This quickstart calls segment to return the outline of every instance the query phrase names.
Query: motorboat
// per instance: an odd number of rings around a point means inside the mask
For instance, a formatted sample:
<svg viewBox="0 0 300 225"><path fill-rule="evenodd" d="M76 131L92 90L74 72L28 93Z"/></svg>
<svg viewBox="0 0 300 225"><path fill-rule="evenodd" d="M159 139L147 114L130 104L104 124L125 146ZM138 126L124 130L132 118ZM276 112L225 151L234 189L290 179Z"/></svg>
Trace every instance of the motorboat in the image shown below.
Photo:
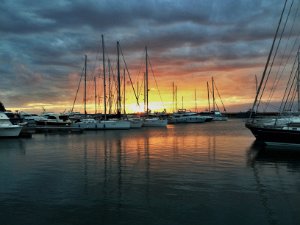
<svg viewBox="0 0 300 225"><path fill-rule="evenodd" d="M202 123L206 122L207 118L206 116L202 116L197 114L197 113L185 110L178 110L178 112L177 113L173 113L168 119L168 123L170 124L185 123Z"/></svg>
<svg viewBox="0 0 300 225"><path fill-rule="evenodd" d="M50 126L70 126L72 122L71 121L68 116L68 115L59 114L53 113L43 113L39 119L35 121L37 125Z"/></svg>
<svg viewBox="0 0 300 225"><path fill-rule="evenodd" d="M20 135L22 128L22 126L18 125L13 125L10 121L9 117L3 112L0 112L0 137L18 137Z"/></svg>
<svg viewBox="0 0 300 225"><path fill-rule="evenodd" d="M229 118L225 116L219 111L211 111L209 112L203 112L199 113L199 115L204 116L208 117L207 118L207 121L227 121L228 119Z"/></svg>

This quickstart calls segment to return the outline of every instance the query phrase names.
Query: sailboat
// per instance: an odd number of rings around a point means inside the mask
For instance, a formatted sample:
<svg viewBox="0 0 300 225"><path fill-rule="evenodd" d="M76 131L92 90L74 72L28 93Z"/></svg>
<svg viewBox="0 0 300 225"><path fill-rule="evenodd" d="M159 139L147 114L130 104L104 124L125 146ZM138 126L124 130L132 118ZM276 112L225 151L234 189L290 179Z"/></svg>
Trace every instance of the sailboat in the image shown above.
<svg viewBox="0 0 300 225"><path fill-rule="evenodd" d="M212 77L212 98L213 102L212 105L212 109L211 111L210 104L210 90L208 82L207 83L208 102L208 111L206 112L201 112L200 115L210 117L212 117L212 120L215 121L227 121L228 119L228 117L224 116L219 109L217 103L216 104L215 94L215 90L216 90L218 94L224 109L224 111L226 111L225 107L223 103L217 88L215 84L214 78Z"/></svg>
<svg viewBox="0 0 300 225"><path fill-rule="evenodd" d="M144 83L145 81L144 88L145 89L144 91L146 111L146 117L144 118L143 125L145 127L166 127L168 122L168 120L167 119L163 119L156 116L150 116L149 111L149 94L148 69L148 60L147 45L145 48L146 55L145 56L146 69L145 72L145 76Z"/></svg>
<svg viewBox="0 0 300 225"><path fill-rule="evenodd" d="M120 52L119 42L117 42L117 72L118 77L117 78L118 84L117 111L117 115L118 119L113 120L109 120L107 119L106 102L106 83L105 64L105 57L104 38L102 34L102 40L103 60L103 73L104 79L103 77L104 95L104 118L101 122L106 130L111 129L117 129L115 130L124 129L130 129L130 122L126 120L122 120L121 117L121 94L120 69L120 60L119 58Z"/></svg>
<svg viewBox="0 0 300 225"><path fill-rule="evenodd" d="M294 13L290 13L292 9L292 2L287 13L287 1L285 1L281 15L269 54L264 69L260 83L258 87L253 105L251 110L249 119L246 121L245 125L254 135L257 141L269 144L300 144L300 119L299 115L300 111L300 55L299 51L300 45L299 36L299 27L293 25L294 21L299 21L299 16L298 12ZM257 117L258 110L265 110L262 112L267 112L268 107L274 106L271 98L276 95L281 97L281 101L279 105L277 115L272 117ZM293 45L288 45L291 41L290 39L286 44L282 39L286 27L290 27L298 30L293 32L295 34ZM287 81L286 86L284 91L276 89L279 83L283 86L285 81ZM279 59L283 63L278 64L279 68L274 69L275 61ZM294 105L298 105L297 112L293 112ZM281 49L284 49L283 56L279 58ZM271 78L274 77L274 83L270 85ZM290 55L287 57L283 58L289 51ZM289 15L293 15L295 18L289 18ZM269 85L270 87L269 95L267 92ZM298 104L293 104L296 98ZM283 76L288 75L288 80ZM282 22L283 18L285 18L286 22ZM278 34L281 29L281 35ZM279 75L278 71L282 72ZM278 95L275 91L279 92Z"/></svg>
<svg viewBox="0 0 300 225"><path fill-rule="evenodd" d="M87 59L87 55L85 55L84 72L84 110L84 114L83 118L78 119L73 123L70 125L73 127L81 128L87 130L100 130L104 129L104 126L100 121L93 118L87 118L86 103L86 83Z"/></svg>

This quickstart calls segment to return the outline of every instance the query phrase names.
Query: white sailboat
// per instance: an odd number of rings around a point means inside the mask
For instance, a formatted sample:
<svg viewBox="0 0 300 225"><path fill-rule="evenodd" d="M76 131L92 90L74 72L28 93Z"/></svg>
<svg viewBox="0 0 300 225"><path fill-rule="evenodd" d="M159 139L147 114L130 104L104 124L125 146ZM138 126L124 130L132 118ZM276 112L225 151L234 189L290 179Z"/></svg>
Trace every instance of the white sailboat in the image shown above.
<svg viewBox="0 0 300 225"><path fill-rule="evenodd" d="M145 95L145 99L146 113L146 117L144 118L143 125L145 127L166 127L168 122L168 120L167 119L163 119L156 116L150 117L149 112L149 95L148 76L148 58L147 47L145 47L146 57L145 61L146 63L145 80L144 78L145 86L144 84L145 91L144 89Z"/></svg>
<svg viewBox="0 0 300 225"><path fill-rule="evenodd" d="M141 118L137 117L129 117L128 120L130 123L130 127L133 128L141 128L143 125L143 120Z"/></svg>
<svg viewBox="0 0 300 225"><path fill-rule="evenodd" d="M121 120L115 119L117 120L110 119L112 120L105 120L100 122L104 125L103 129L108 130L116 130L129 129L131 128L130 123L129 121L125 120Z"/></svg>
<svg viewBox="0 0 300 225"><path fill-rule="evenodd" d="M84 106L85 118L82 118L78 121L72 124L73 127L79 127L88 130L110 130L129 129L130 127L130 122L118 119L113 119L111 120L107 119L106 102L106 72L105 63L104 38L102 34L102 38L103 60L103 79L104 101L104 116L103 120L93 119L95 118L87 118L86 105L86 83L85 81L84 100ZM85 80L86 82L86 78L87 56L85 56ZM119 51L119 43L117 43L117 47L118 53ZM118 65L119 63L119 53L118 54Z"/></svg>
<svg viewBox="0 0 300 225"><path fill-rule="evenodd" d="M225 113L226 111L225 107L224 105L217 88L215 84L214 78L212 76L212 98L213 102L212 106L212 110L211 111L210 104L210 90L208 82L207 83L208 102L208 111L204 112L200 112L199 114L203 116L206 116L214 118L211 120L216 121L227 121L228 119L228 117L224 116L219 109L219 108L216 102L215 95L215 88L219 96L221 102L223 106Z"/></svg>
<svg viewBox="0 0 300 225"><path fill-rule="evenodd" d="M85 81L84 86L84 117L80 118L82 117L77 118L74 123L71 124L72 127L81 128L85 130L102 130L104 129L104 125L98 120L91 118L87 118L86 105L86 79L87 61L87 56L85 55L84 78Z"/></svg>
<svg viewBox="0 0 300 225"><path fill-rule="evenodd" d="M166 127L168 122L167 119L161 119L157 117L152 117L154 118L145 118L143 122L143 126L146 127Z"/></svg>
<svg viewBox="0 0 300 225"><path fill-rule="evenodd" d="M0 112L0 137L18 137L22 129L22 126L17 125L13 125L10 121L6 114L2 112Z"/></svg>
<svg viewBox="0 0 300 225"><path fill-rule="evenodd" d="M83 118L78 121L72 124L72 127L76 127L81 128L87 130L102 130L104 129L104 125L101 121L93 119L94 118Z"/></svg>
<svg viewBox="0 0 300 225"><path fill-rule="evenodd" d="M119 42L117 42L117 73L118 77L117 78L118 84L117 111L117 115L118 119L110 120L107 119L106 102L106 76L105 71L106 73L105 66L105 55L104 38L102 34L102 40L103 60L103 76L104 96L104 118L101 122L104 126L103 130L104 129L108 130L109 129L130 129L130 127L131 123L129 121L121 119L121 94L120 69L120 61L119 57L120 53L120 49Z"/></svg>

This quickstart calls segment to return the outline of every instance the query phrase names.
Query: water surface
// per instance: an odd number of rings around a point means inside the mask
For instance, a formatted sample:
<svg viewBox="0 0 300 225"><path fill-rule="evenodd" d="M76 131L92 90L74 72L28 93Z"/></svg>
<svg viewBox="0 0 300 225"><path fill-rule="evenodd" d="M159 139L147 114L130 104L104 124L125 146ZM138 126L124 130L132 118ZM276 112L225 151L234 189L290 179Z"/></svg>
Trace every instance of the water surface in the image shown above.
<svg viewBox="0 0 300 225"><path fill-rule="evenodd" d="M0 225L52 225L127 224L169 224L173 225L180 224L261 224L300 224L300 158L298 153L266 149L256 144L250 132L245 128L243 120L232 120L225 122L214 122L202 124L170 125L166 128L146 128L123 131L94 131L70 135L34 135L32 139L0 139Z"/></svg>

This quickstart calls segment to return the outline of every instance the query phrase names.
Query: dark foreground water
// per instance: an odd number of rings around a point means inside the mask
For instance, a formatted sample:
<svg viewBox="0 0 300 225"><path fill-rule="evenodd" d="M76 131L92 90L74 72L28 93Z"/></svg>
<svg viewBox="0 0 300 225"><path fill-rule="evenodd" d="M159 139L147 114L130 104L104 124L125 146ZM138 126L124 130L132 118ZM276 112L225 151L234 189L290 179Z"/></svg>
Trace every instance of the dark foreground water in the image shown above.
<svg viewBox="0 0 300 225"><path fill-rule="evenodd" d="M174 225L189 224L228 224L232 225L255 224L300 224L300 155L294 152L286 153L271 149L260 151L260 147L254 144L254 138L245 127L242 120L233 120L226 122L214 122L210 123L169 126L165 129L157 128L145 128L136 130L89 132L79 135L34 135L32 139L0 139L0 225L64 225L119 224L142 225L151 224L155 225L166 224Z"/></svg>

